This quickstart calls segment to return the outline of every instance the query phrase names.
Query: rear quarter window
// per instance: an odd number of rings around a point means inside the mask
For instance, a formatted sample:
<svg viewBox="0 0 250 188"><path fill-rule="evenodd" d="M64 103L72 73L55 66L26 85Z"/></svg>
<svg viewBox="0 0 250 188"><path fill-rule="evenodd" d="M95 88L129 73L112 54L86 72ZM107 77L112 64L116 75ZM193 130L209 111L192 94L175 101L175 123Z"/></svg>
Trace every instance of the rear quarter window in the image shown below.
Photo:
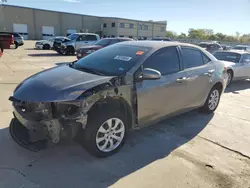
<svg viewBox="0 0 250 188"><path fill-rule="evenodd" d="M188 68L197 67L203 65L203 57L201 51L198 49L187 47L183 47L181 48L182 52L182 57L184 65L185 70L186 69Z"/></svg>

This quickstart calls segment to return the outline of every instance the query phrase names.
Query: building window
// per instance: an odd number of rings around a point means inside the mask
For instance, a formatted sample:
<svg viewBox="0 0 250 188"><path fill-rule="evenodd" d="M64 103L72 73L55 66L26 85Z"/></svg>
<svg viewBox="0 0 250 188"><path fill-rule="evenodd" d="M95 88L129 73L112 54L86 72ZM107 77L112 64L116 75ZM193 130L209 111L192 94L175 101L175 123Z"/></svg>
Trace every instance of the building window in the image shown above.
<svg viewBox="0 0 250 188"><path fill-rule="evenodd" d="M166 27L161 27L161 32L164 32L165 28Z"/></svg>
<svg viewBox="0 0 250 188"><path fill-rule="evenodd" d="M129 28L132 29L134 29L134 24L129 24Z"/></svg>
<svg viewBox="0 0 250 188"><path fill-rule="evenodd" d="M104 22L103 27L106 28L107 26L106 22L105 24Z"/></svg>
<svg viewBox="0 0 250 188"><path fill-rule="evenodd" d="M148 25L144 25L143 29L146 30L148 30Z"/></svg>
<svg viewBox="0 0 250 188"><path fill-rule="evenodd" d="M124 23L120 23L120 28L124 28L125 27Z"/></svg>
<svg viewBox="0 0 250 188"><path fill-rule="evenodd" d="M115 23L114 21L111 25L112 28L115 27Z"/></svg>

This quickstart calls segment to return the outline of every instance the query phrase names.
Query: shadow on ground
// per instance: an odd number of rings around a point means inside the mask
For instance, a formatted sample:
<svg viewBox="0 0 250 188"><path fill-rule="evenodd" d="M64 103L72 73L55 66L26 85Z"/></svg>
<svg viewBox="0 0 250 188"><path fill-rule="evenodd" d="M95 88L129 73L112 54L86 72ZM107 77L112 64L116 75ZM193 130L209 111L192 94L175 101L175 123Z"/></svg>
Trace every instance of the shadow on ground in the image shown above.
<svg viewBox="0 0 250 188"><path fill-rule="evenodd" d="M58 56L63 56L55 52L50 52L52 53L42 53L28 54L28 56L35 57L45 57Z"/></svg>
<svg viewBox="0 0 250 188"><path fill-rule="evenodd" d="M38 50L40 49L32 48L26 48L23 50Z"/></svg>
<svg viewBox="0 0 250 188"><path fill-rule="evenodd" d="M58 62L60 63L56 63L54 64L58 66L61 65L66 65L70 63L71 62Z"/></svg>
<svg viewBox="0 0 250 188"><path fill-rule="evenodd" d="M42 153L39 160L28 163L21 169L25 176L42 187L52 188L55 187L65 188L72 187L107 187L112 185L119 180L148 165L160 159L167 157L172 151L188 142L200 133L206 126L212 118L214 114L208 115L200 114L195 111L193 111L186 114L169 119L138 131L131 132L124 147L116 154L107 158L96 158L89 155L79 144L69 143L60 144L52 148L50 148L38 153ZM12 153L12 160L20 158L25 158L25 155L30 154L30 152L23 152L17 151ZM1 155L5 155L6 147L2 146ZM2 144L6 144L4 141Z"/></svg>
<svg viewBox="0 0 250 188"><path fill-rule="evenodd" d="M250 87L250 80L243 80L239 81L234 81L226 88L225 93L227 93L231 92L235 94L239 94L239 91L249 89Z"/></svg>

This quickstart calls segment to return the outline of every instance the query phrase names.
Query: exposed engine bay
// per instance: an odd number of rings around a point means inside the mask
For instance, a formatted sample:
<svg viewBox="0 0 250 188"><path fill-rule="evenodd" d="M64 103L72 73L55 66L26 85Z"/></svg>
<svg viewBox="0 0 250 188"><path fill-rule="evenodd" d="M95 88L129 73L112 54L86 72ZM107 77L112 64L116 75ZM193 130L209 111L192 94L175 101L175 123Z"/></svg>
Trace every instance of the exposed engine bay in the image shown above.
<svg viewBox="0 0 250 188"><path fill-rule="evenodd" d="M30 132L30 138L32 142L34 142L40 139L44 139L47 137L54 143L58 143L63 133L68 137L73 138L76 136L79 127L84 127L87 122L87 116L85 111L83 110L86 104L82 102L76 102L68 103L64 102L56 103L41 103L43 102L37 103L31 102L15 101L14 99L13 103L14 111L14 115L22 125L24 125Z"/></svg>

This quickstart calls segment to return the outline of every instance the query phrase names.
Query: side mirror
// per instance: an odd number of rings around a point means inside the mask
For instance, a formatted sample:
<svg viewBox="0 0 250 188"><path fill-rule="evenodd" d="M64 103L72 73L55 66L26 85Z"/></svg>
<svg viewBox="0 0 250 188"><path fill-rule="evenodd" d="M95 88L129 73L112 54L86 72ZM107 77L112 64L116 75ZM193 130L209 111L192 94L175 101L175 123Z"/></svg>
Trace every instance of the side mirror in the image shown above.
<svg viewBox="0 0 250 188"><path fill-rule="evenodd" d="M146 68L144 69L143 70L142 79L145 80L155 80L160 79L161 75L162 74L158 71L154 69Z"/></svg>

